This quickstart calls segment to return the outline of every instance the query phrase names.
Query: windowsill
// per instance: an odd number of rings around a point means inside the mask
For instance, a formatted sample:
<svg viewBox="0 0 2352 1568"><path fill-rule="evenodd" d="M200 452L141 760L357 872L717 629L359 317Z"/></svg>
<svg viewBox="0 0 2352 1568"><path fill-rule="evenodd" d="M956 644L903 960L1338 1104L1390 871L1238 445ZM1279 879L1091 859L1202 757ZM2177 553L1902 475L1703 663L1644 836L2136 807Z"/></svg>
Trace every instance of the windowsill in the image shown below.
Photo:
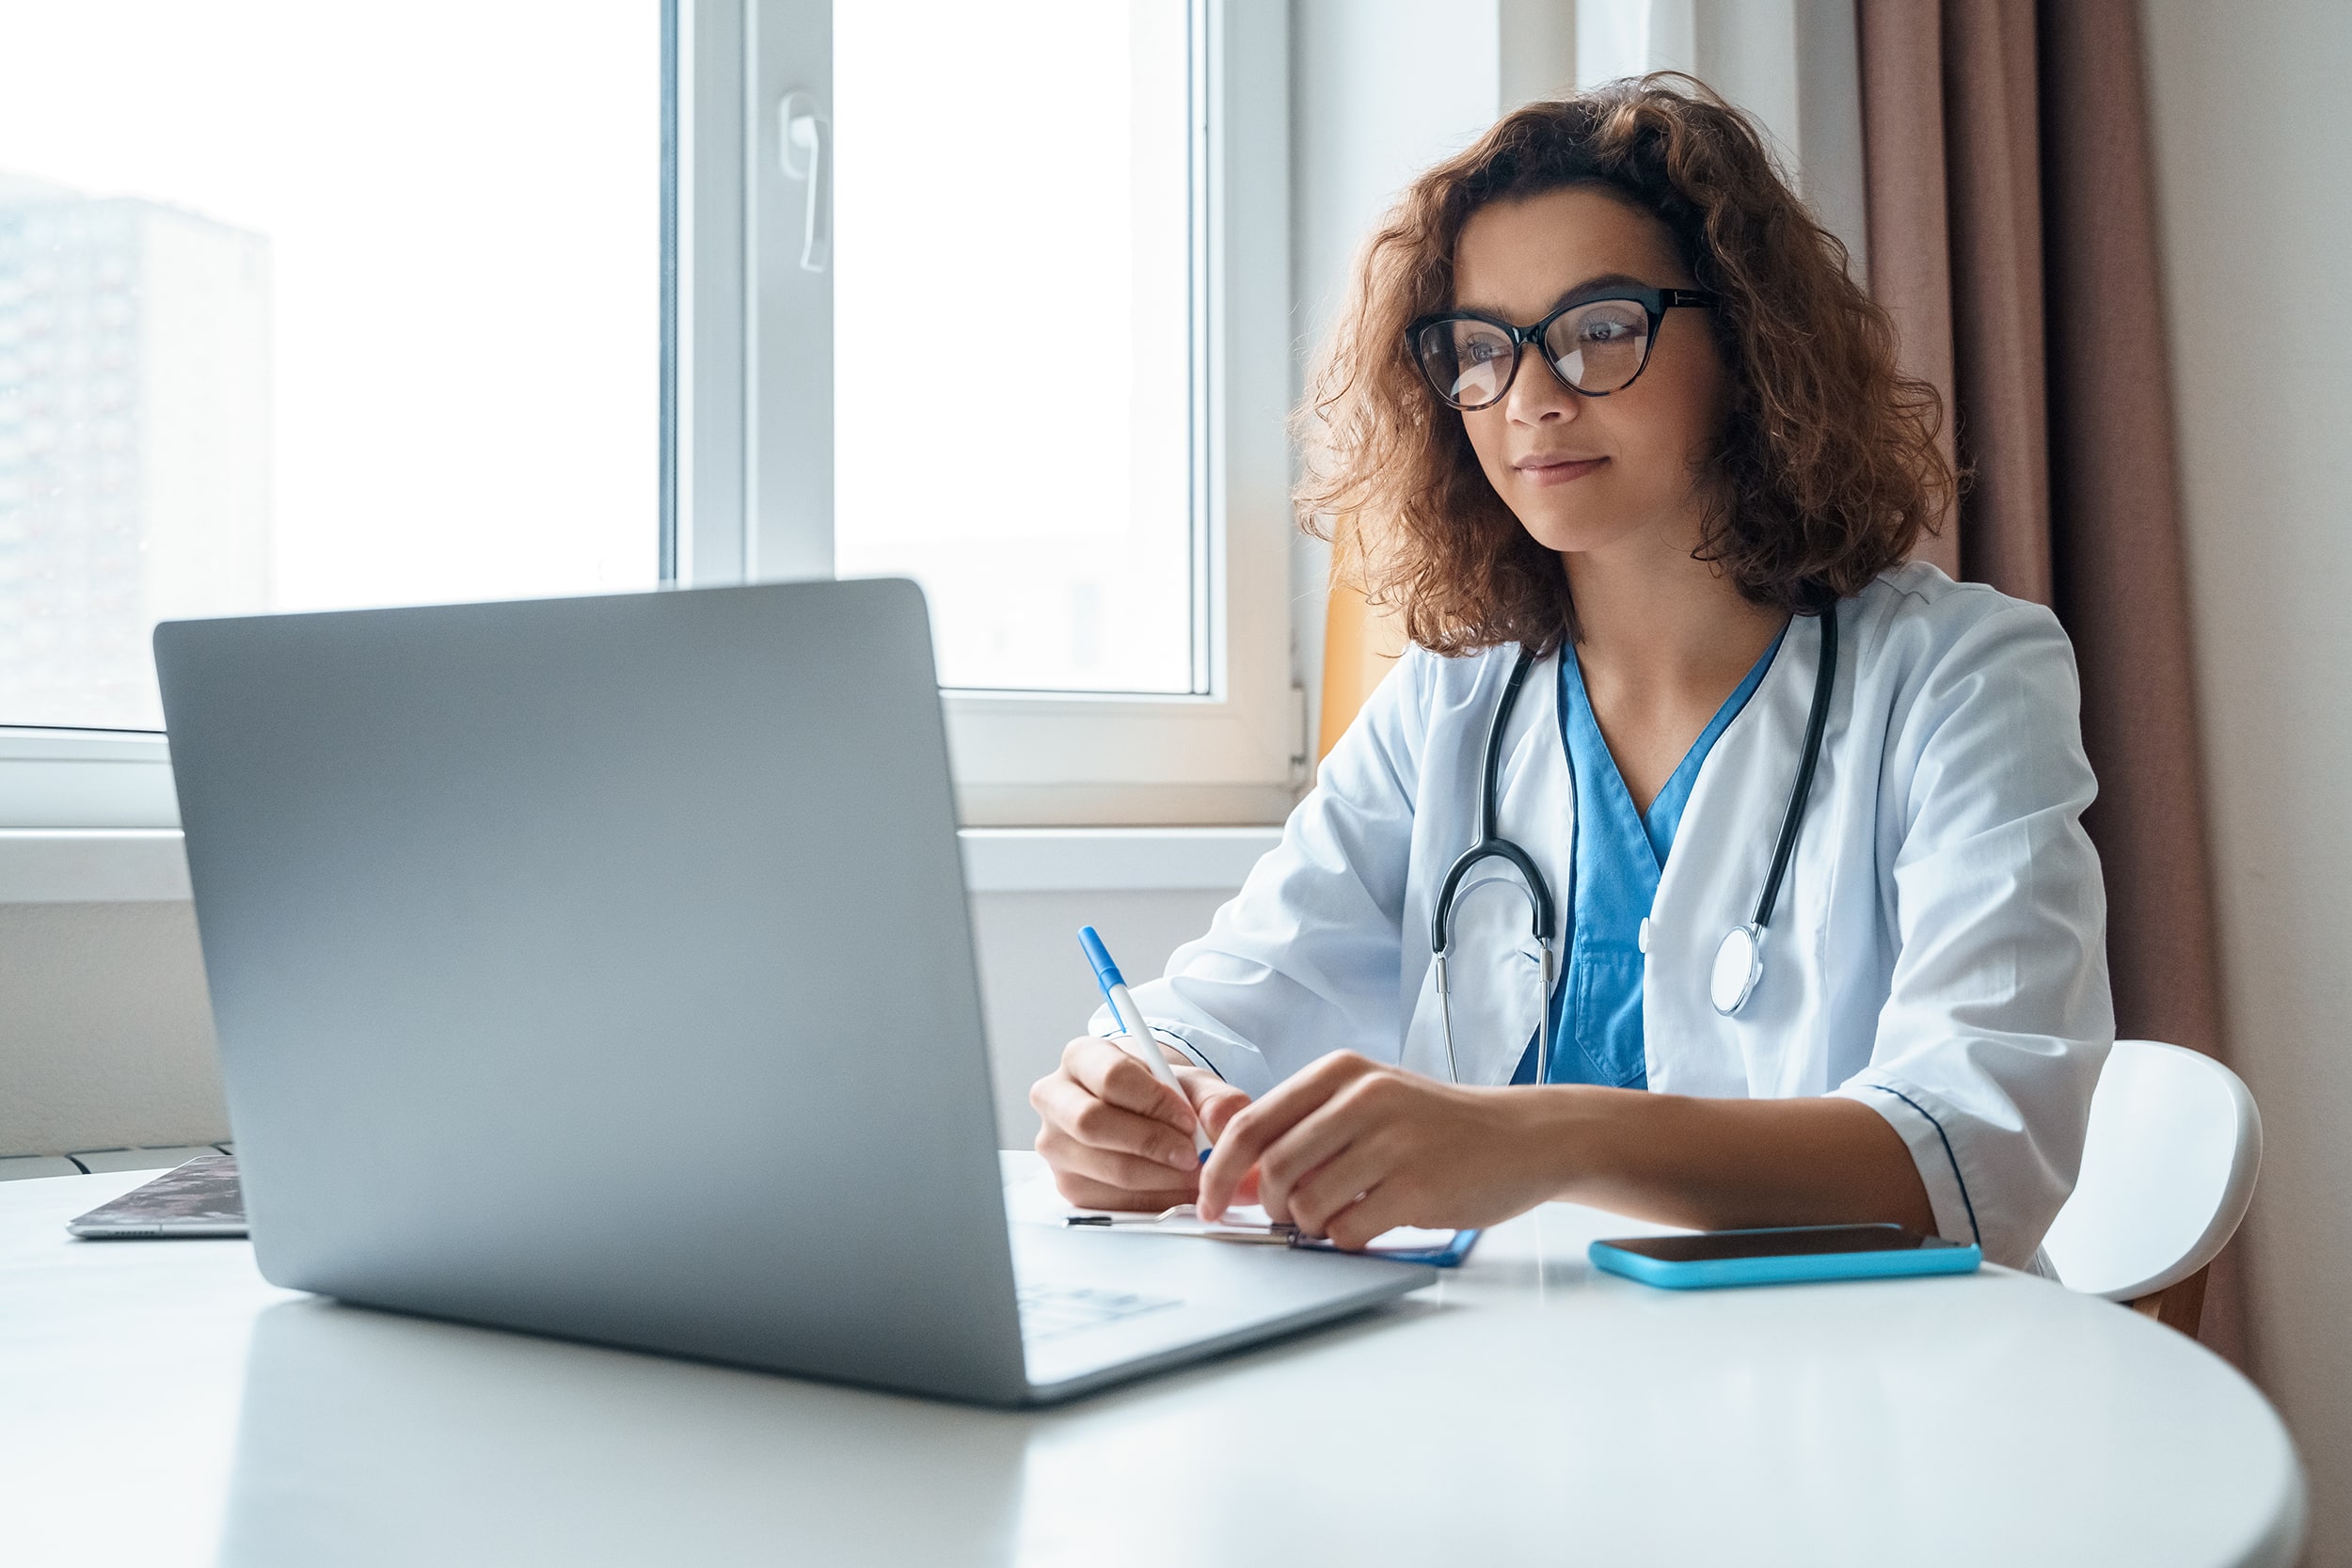
<svg viewBox="0 0 2352 1568"><path fill-rule="evenodd" d="M1036 892L1237 890L1254 862L1279 841L1280 829L1273 827L1094 829L966 829L961 833L968 891L977 894ZM46 829L0 830L0 904L185 901L191 895L180 831L176 829Z"/></svg>
<svg viewBox="0 0 2352 1568"><path fill-rule="evenodd" d="M1237 890L1255 863L1280 841L1280 827L1067 828L963 829L961 833L967 887L975 893L1148 890Z"/></svg>
<svg viewBox="0 0 2352 1568"><path fill-rule="evenodd" d="M171 902L189 899L189 884L180 830L131 828L73 829L40 828L0 830L0 903Z"/></svg>

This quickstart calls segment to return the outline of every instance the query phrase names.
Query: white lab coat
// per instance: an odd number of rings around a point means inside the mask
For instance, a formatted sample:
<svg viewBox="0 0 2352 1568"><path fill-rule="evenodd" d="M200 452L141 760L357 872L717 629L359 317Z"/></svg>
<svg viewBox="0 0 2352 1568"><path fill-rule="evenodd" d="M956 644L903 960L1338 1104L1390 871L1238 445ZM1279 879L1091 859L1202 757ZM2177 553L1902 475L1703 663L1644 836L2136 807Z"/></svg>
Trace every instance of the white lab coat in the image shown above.
<svg viewBox="0 0 2352 1568"><path fill-rule="evenodd" d="M2026 1266L2075 1180L2092 1090L2113 1037L2100 864L2079 821L2096 788L2079 737L2077 676L2069 642L2049 610L1915 563L1890 572L1841 606L1837 688L1799 847L1765 939L1764 976L1738 1016L1721 1017L1708 1002L1708 970L1724 934L1751 916L1799 757L1818 662L1820 623L1798 618L1758 690L1717 740L1695 783L1652 909L1643 995L1647 1082L1653 1091L1724 1097L1848 1096L1883 1116L1911 1148L1944 1236L1980 1243L1989 1259ZM1410 650L1375 691L1243 889L1136 999L1156 1028L1229 1081L1256 1096L1319 1056L1343 1048L1442 1079L1447 1075L1428 937L1437 886L1475 834L1481 752L1516 647L1454 659ZM1526 902L1490 860L1457 901L1450 985L1462 1082L1505 1083L1537 1027L1540 986ZM1549 658L1531 673L1504 741L1499 830L1529 850L1567 910L1574 804L1557 715L1557 672Z"/></svg>

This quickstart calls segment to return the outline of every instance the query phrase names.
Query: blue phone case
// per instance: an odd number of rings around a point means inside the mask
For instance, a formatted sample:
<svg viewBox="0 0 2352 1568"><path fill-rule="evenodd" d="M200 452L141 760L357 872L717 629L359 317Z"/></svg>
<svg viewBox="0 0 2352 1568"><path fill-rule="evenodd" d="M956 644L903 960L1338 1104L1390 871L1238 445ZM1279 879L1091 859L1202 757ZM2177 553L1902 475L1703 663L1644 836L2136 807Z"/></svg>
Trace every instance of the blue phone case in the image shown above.
<svg viewBox="0 0 2352 1568"><path fill-rule="evenodd" d="M1978 1245L1941 1245L1898 1250L1838 1252L1677 1261L1662 1260L1629 1251L1608 1241L1595 1241L1588 1248L1588 1258L1597 1268L1655 1287L1681 1290L1855 1279L1967 1274L1979 1270L1982 1255Z"/></svg>

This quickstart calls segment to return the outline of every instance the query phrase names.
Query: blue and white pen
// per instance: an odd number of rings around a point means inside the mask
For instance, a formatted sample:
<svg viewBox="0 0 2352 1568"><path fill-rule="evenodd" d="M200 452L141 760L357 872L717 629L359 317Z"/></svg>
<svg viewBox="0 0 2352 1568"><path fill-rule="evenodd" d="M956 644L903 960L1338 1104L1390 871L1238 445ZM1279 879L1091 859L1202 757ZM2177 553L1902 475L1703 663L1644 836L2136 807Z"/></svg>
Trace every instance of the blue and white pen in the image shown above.
<svg viewBox="0 0 2352 1568"><path fill-rule="evenodd" d="M1093 927L1083 927L1078 937L1103 992L1127 1038L1128 1047L1158 1079L1189 1103L1174 1069L1126 988L1121 975ZM1193 1136L1200 1162L1206 1163L1215 1147L1196 1114Z"/></svg>

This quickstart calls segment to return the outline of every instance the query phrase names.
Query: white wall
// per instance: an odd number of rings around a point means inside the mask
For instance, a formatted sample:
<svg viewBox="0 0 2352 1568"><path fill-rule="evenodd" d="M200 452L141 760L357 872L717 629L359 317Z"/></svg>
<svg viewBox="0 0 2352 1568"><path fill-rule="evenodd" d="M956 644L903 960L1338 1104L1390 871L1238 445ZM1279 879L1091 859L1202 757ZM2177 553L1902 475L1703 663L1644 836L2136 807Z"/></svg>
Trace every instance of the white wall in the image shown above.
<svg viewBox="0 0 2352 1568"><path fill-rule="evenodd" d="M2267 1156L2249 1226L2255 1354L2264 1382L2300 1443L2314 1492L2311 1563L2352 1563L2352 307L2344 258L2352 253L2352 121L2343 97L2352 74L2352 8L2332 0L2217 6L2207 0L2145 0L2169 321L2231 1051L2264 1111Z"/></svg>
<svg viewBox="0 0 2352 1568"><path fill-rule="evenodd" d="M213 1142L228 1136L192 906L184 902L0 903L0 1157L56 1153L131 1145L164 1147Z"/></svg>

